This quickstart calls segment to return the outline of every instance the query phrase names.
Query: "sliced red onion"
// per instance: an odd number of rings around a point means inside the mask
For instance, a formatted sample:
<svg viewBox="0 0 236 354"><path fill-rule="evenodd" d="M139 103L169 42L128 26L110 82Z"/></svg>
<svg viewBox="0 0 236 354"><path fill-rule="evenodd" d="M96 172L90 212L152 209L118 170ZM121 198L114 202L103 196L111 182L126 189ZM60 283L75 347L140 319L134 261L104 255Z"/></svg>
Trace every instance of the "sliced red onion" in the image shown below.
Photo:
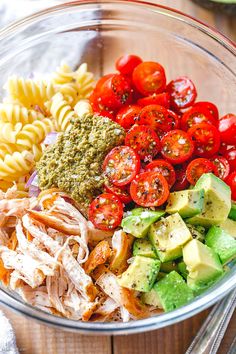
<svg viewBox="0 0 236 354"><path fill-rule="evenodd" d="M40 195L41 190L37 187L33 185L32 184L29 188L29 196L32 197L38 197L39 193Z"/></svg>
<svg viewBox="0 0 236 354"><path fill-rule="evenodd" d="M43 142L43 144L48 145L54 144L56 141L58 134L57 132L50 132L45 138Z"/></svg>
<svg viewBox="0 0 236 354"><path fill-rule="evenodd" d="M38 186L38 176L37 171L34 171L27 182L26 185L27 188L31 186L39 187Z"/></svg>

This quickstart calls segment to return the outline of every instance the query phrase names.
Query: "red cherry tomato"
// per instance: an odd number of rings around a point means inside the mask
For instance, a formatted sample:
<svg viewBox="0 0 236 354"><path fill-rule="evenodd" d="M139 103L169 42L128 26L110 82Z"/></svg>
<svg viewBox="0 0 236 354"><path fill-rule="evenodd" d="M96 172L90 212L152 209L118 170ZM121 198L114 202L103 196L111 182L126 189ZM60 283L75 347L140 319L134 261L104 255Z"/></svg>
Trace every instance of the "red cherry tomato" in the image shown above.
<svg viewBox="0 0 236 354"><path fill-rule="evenodd" d="M89 216L89 220L93 223L96 228L103 230L110 230L115 228L119 226L121 222L123 215L123 207L121 202L114 194L104 193L95 198L90 205L88 214Z"/></svg>
<svg viewBox="0 0 236 354"><path fill-rule="evenodd" d="M106 192L113 194L117 197L119 198L119 199L122 203L126 204L132 201L132 199L129 192L129 186L119 187L116 186L112 184L108 181L104 185Z"/></svg>
<svg viewBox="0 0 236 354"><path fill-rule="evenodd" d="M116 116L116 122L121 125L124 129L130 129L133 124L138 120L141 109L139 106L135 105L129 105L119 110Z"/></svg>
<svg viewBox="0 0 236 354"><path fill-rule="evenodd" d="M227 114L219 120L219 129L221 141L229 145L236 145L236 115L232 114Z"/></svg>
<svg viewBox="0 0 236 354"><path fill-rule="evenodd" d="M192 155L194 149L194 145L192 141L190 136L186 132L179 130L172 130L164 135L164 136L161 140L161 152L164 158L166 159L173 164L179 164L189 159Z"/></svg>
<svg viewBox="0 0 236 354"><path fill-rule="evenodd" d="M217 175L223 180L225 180L228 176L230 172L230 165L228 161L225 157L219 156L215 156L215 157L211 159L211 160L216 167L217 169Z"/></svg>
<svg viewBox="0 0 236 354"><path fill-rule="evenodd" d="M135 125L127 132L125 140L125 145L129 146L135 150L138 154L141 158L141 159L153 157L154 156L159 152L160 148L160 141L157 135L154 130L153 130L147 126L143 125Z"/></svg>
<svg viewBox="0 0 236 354"><path fill-rule="evenodd" d="M98 80L94 89L99 95L100 91L100 90L105 82L110 78L114 76L112 75L116 75L113 73L109 74L103 76Z"/></svg>
<svg viewBox="0 0 236 354"><path fill-rule="evenodd" d="M191 80L187 77L183 76L171 81L168 85L167 88L167 92L169 92L170 96L171 106L173 109L177 110L189 107L193 104L197 96L197 92L195 86Z"/></svg>
<svg viewBox="0 0 236 354"><path fill-rule="evenodd" d="M193 107L196 108L194 107L201 109L201 108L206 109L208 110L215 119L217 122L219 118L219 114L218 109L215 104L212 103L207 101L201 101L199 102L194 103Z"/></svg>
<svg viewBox="0 0 236 354"><path fill-rule="evenodd" d="M111 109L110 109L101 103L101 101L100 97L96 91L93 91L89 98L90 103L93 109L94 114L99 115L110 118L112 120L114 120L114 111Z"/></svg>
<svg viewBox="0 0 236 354"><path fill-rule="evenodd" d="M99 89L101 103L108 107L112 109L118 109L127 104L131 103L132 99L132 90L130 81L127 78L120 74L114 74L106 80L101 86Z"/></svg>
<svg viewBox="0 0 236 354"><path fill-rule="evenodd" d="M225 181L230 187L231 189L231 193L232 193L231 197L235 202L236 200L236 172L232 172L227 178Z"/></svg>
<svg viewBox="0 0 236 354"><path fill-rule="evenodd" d="M178 115L176 113L169 109L167 109L168 115L168 119L172 119L171 120L172 129L178 129L180 126L180 119Z"/></svg>
<svg viewBox="0 0 236 354"><path fill-rule="evenodd" d="M186 111L183 115L181 119L181 128L186 131L192 126L196 124L203 123L207 123L216 126L218 122L215 119L208 110L202 107L192 107L194 108L190 108L187 112Z"/></svg>
<svg viewBox="0 0 236 354"><path fill-rule="evenodd" d="M178 191L186 189L189 187L189 183L187 179L186 173L187 163L184 163L180 165L175 165L176 182L174 184L172 188L173 191Z"/></svg>
<svg viewBox="0 0 236 354"><path fill-rule="evenodd" d="M211 157L218 152L220 145L220 135L217 129L217 128L210 124L204 123L199 123L201 124L196 124L191 127L188 131L189 134L194 142L195 146L195 152L197 156L204 157L208 158Z"/></svg>
<svg viewBox="0 0 236 354"><path fill-rule="evenodd" d="M136 176L136 178L131 182L130 191L131 196L135 203L141 206L146 207L153 207L162 205L167 199L169 194L168 184L165 178L160 174L156 172L145 172Z"/></svg>
<svg viewBox="0 0 236 354"><path fill-rule="evenodd" d="M170 97L169 93L163 92L165 93L156 94L156 93L152 95L147 97L141 98L137 101L138 105L142 106L143 107L149 105L153 105L153 104L162 106L166 108L169 108L170 106Z"/></svg>
<svg viewBox="0 0 236 354"><path fill-rule="evenodd" d="M166 77L164 68L158 63L156 62L144 62L140 64L134 69L132 77L133 81L133 82L138 91L145 96L147 96L151 95L155 93L160 93L164 91L166 86Z"/></svg>
<svg viewBox="0 0 236 354"><path fill-rule="evenodd" d="M217 169L215 165L209 160L204 158L198 158L196 159L195 159L190 162L187 167L186 174L188 180L190 184L195 185L198 179L205 173L211 173L211 172L217 175Z"/></svg>
<svg viewBox="0 0 236 354"><path fill-rule="evenodd" d="M117 70L122 74L125 75L132 75L134 69L141 63L142 63L142 59L139 57L135 55L123 55L117 60L115 65Z"/></svg>
<svg viewBox="0 0 236 354"><path fill-rule="evenodd" d="M169 115L167 109L161 106L157 105L148 105L142 109L140 113L140 117L138 123L144 125L148 125L154 130L155 130L158 135L158 136L162 136L165 132L170 131L172 128L172 124L173 120Z"/></svg>
<svg viewBox="0 0 236 354"><path fill-rule="evenodd" d="M111 183L119 187L129 184L136 176L140 169L140 159L136 152L131 148L127 146L119 146L112 149L107 155L103 163L103 170L105 174Z"/></svg>
<svg viewBox="0 0 236 354"><path fill-rule="evenodd" d="M236 147L234 148L232 148L225 152L224 156L227 160L229 163L230 167L230 171L232 172L236 171Z"/></svg>
<svg viewBox="0 0 236 354"><path fill-rule="evenodd" d="M158 159L151 162L145 167L145 171L156 172L157 172L163 176L166 180L169 186L169 188L171 188L175 182L176 177L175 175L175 171L172 165L168 162L162 159Z"/></svg>

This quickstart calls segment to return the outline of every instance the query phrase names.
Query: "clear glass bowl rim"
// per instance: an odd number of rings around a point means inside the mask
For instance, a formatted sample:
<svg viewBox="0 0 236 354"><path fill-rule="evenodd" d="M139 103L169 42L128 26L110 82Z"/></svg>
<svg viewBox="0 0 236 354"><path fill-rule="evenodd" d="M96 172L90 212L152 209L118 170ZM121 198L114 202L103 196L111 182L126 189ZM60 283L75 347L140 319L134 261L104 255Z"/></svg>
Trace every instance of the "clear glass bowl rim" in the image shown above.
<svg viewBox="0 0 236 354"><path fill-rule="evenodd" d="M0 289L0 303L14 311L45 324L69 331L77 332L85 334L107 335L111 334L116 335L138 333L152 330L174 324L190 317L209 307L221 299L236 287L236 267L229 273L212 288L188 304L174 311L141 320L138 320L126 323L110 323L82 322L59 317L46 313L13 297L12 295L7 293L4 289ZM19 30L39 19L43 19L46 15L50 15L57 12L61 12L70 8L91 4L114 4L121 5L125 3L131 6L140 6L161 12L165 15L171 14L173 16L180 19L186 23L190 24L202 32L216 40L223 48L228 50L236 57L236 43L232 41L215 29L192 17L172 8L143 1L129 0L115 0L111 1L107 0L98 1L82 0L69 2L54 6L35 13L11 24L0 31L0 47L1 45L1 40L13 35Z"/></svg>

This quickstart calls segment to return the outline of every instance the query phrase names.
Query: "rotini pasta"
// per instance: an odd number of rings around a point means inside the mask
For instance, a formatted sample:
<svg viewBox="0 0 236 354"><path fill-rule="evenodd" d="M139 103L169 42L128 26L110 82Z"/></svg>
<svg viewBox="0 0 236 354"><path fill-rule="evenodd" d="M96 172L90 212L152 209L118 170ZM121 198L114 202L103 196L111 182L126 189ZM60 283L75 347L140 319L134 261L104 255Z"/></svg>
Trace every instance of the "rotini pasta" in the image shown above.
<svg viewBox="0 0 236 354"><path fill-rule="evenodd" d="M25 107L19 106L21 105L6 103L4 104L0 103L0 121L13 124L20 123L23 125L31 123L36 120L41 119L44 117L40 112L36 112L35 110L29 109L29 110Z"/></svg>
<svg viewBox="0 0 236 354"><path fill-rule="evenodd" d="M66 101L73 107L78 102L79 98L79 93L78 86L76 83L72 82L73 83L69 83L62 85L56 87L56 90L61 93Z"/></svg>
<svg viewBox="0 0 236 354"><path fill-rule="evenodd" d="M52 120L48 118L44 118L44 119L35 121L31 124L29 124L25 125L22 129L17 135L16 143L19 145L26 146L24 147L31 148L35 144L41 143L44 139L46 135L50 132L54 130L54 124Z"/></svg>
<svg viewBox="0 0 236 354"><path fill-rule="evenodd" d="M92 109L91 105L90 105L89 101L84 99L84 100L77 101L79 102L75 105L74 110L78 117L81 117L87 114L91 114L93 112Z"/></svg>
<svg viewBox="0 0 236 354"><path fill-rule="evenodd" d="M87 98L89 98L88 97L92 91L94 86L94 75L90 72L87 71L87 65L86 63L82 63L79 68L76 70L75 75L76 82L78 86L78 89L79 95L78 99Z"/></svg>
<svg viewBox="0 0 236 354"><path fill-rule="evenodd" d="M15 152L11 155L9 154L5 155L4 159L0 159L0 180L2 179L6 181L14 181L23 176L29 173L34 165L34 157L32 153L28 151L24 151L22 152Z"/></svg>
<svg viewBox="0 0 236 354"><path fill-rule="evenodd" d="M72 82L75 81L75 74L67 64L63 63L56 69L56 72L52 74L52 80L53 84L60 85L67 84Z"/></svg>
<svg viewBox="0 0 236 354"><path fill-rule="evenodd" d="M15 104L17 102L27 108L34 108L34 106L38 106L43 107L45 101L49 100L55 93L55 88L51 82L47 83L44 81L35 81L31 79L17 78L15 75L8 80L6 87L9 95Z"/></svg>
<svg viewBox="0 0 236 354"><path fill-rule="evenodd" d="M16 137L18 133L21 129L22 127L22 123L18 123L15 125L14 125L10 123L1 122L0 120L0 139L2 143L15 143L16 141Z"/></svg>
<svg viewBox="0 0 236 354"><path fill-rule="evenodd" d="M56 123L56 127L57 131L67 131L70 129L71 125L71 120L75 118L77 116L76 115L74 111L64 98L62 94L61 93L57 93L52 99L49 109L50 109L50 112Z"/></svg>

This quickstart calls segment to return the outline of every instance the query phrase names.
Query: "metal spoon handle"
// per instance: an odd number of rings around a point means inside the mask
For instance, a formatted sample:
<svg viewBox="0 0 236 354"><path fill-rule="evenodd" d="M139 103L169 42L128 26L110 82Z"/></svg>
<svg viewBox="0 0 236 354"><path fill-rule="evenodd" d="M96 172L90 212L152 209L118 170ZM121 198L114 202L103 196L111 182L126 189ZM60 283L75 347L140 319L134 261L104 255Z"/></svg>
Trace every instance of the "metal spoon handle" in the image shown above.
<svg viewBox="0 0 236 354"><path fill-rule="evenodd" d="M187 350L185 354L217 354L218 349L223 338L228 325L236 306L236 289L227 296L216 305L214 307L203 324L195 338Z"/></svg>

